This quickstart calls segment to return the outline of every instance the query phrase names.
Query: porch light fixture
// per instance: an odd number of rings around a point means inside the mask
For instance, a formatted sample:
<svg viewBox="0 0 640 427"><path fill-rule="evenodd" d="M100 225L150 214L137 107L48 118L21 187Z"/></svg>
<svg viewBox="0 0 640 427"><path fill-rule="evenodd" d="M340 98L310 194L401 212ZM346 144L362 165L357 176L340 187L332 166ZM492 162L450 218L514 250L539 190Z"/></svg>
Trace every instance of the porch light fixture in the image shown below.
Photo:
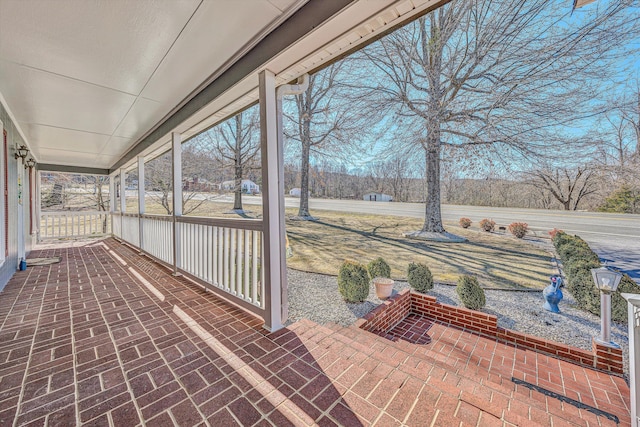
<svg viewBox="0 0 640 427"><path fill-rule="evenodd" d="M616 291L622 278L622 274L611 270L605 266L591 270L592 276L595 283L601 294L601 334L599 339L595 339L600 343L612 347L619 348L619 345L611 341L611 294Z"/></svg>
<svg viewBox="0 0 640 427"><path fill-rule="evenodd" d="M26 160L25 164L25 168L32 168L34 167L36 163L34 159L32 157L27 160Z"/></svg>
<svg viewBox="0 0 640 427"><path fill-rule="evenodd" d="M27 156L29 152L29 150L26 146L22 145L16 149L15 157L16 159L21 158L24 162L24 160Z"/></svg>

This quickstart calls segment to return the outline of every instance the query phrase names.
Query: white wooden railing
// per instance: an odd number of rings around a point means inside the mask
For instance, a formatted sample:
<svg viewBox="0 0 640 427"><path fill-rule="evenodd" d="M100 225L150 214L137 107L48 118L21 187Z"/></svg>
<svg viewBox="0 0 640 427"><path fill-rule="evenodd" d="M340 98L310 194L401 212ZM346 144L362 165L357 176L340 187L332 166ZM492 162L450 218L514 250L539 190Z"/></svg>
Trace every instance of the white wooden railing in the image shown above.
<svg viewBox="0 0 640 427"><path fill-rule="evenodd" d="M630 393L631 415L631 427L640 427L640 420L638 411L640 410L640 384L637 382L640 381L640 295L624 293L621 295L627 300L628 306L628 326L629 348L629 377Z"/></svg>
<svg viewBox="0 0 640 427"><path fill-rule="evenodd" d="M155 215L142 215L140 224L143 230L142 244L138 247L145 252L168 264L173 264L173 221L171 216ZM123 240L133 244L133 242L126 240L123 236Z"/></svg>
<svg viewBox="0 0 640 427"><path fill-rule="evenodd" d="M121 219L122 223L121 228L121 238L126 241L137 247L140 247L140 232L139 234L140 226L140 220L138 215L134 214L125 214L127 213L121 215Z"/></svg>
<svg viewBox="0 0 640 427"><path fill-rule="evenodd" d="M181 242L180 249L180 269L221 290L256 307L264 308L264 281L262 275L262 220L227 220L197 217L178 217L177 222Z"/></svg>
<svg viewBox="0 0 640 427"><path fill-rule="evenodd" d="M111 233L111 222L109 219L109 212L99 211L66 211L64 212L42 212L40 216L40 225L38 231L38 241L49 239L76 238L81 237L106 235Z"/></svg>
<svg viewBox="0 0 640 427"><path fill-rule="evenodd" d="M113 235L170 266L174 267L176 271L213 288L226 297L260 316L264 315L265 305L264 270L262 266L263 258L263 224L261 220L208 218L202 217L176 217L175 230L177 244L174 248L174 220L172 216L156 215L121 214L116 212L113 216Z"/></svg>

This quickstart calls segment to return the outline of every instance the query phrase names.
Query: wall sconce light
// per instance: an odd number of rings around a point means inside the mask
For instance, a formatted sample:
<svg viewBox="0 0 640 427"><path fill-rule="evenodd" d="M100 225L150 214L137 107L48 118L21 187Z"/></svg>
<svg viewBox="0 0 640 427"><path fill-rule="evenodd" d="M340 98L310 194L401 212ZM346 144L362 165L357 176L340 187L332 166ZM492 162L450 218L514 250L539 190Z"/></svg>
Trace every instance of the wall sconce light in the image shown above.
<svg viewBox="0 0 640 427"><path fill-rule="evenodd" d="M29 150L26 146L22 145L16 149L15 157L16 159L21 158L24 162L24 160L27 156L29 152Z"/></svg>
<svg viewBox="0 0 640 427"><path fill-rule="evenodd" d="M34 167L36 163L34 159L32 157L27 160L26 159L25 165L25 169L28 168L32 168Z"/></svg>

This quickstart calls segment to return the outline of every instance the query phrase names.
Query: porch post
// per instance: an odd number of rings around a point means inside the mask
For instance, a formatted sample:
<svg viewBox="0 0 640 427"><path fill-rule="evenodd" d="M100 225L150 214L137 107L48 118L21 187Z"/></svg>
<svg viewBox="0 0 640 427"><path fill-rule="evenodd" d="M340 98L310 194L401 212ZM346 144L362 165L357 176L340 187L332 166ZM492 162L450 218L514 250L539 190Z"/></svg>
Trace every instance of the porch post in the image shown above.
<svg viewBox="0 0 640 427"><path fill-rule="evenodd" d="M124 215L126 211L126 170L122 167L119 172L120 178L119 182L120 192L120 232L122 241L124 244Z"/></svg>
<svg viewBox="0 0 640 427"><path fill-rule="evenodd" d="M263 244L264 248L263 263L265 282L265 328L271 331L281 329L286 319L286 314L282 312L283 304L283 289L287 288L285 249L284 198L284 175L282 141L278 141L277 116L277 106L275 80L275 76L270 70L263 70L259 75L260 120L263 194Z"/></svg>
<svg viewBox="0 0 640 427"><path fill-rule="evenodd" d="M126 211L126 171L124 168L120 169L120 211L123 215Z"/></svg>
<svg viewBox="0 0 640 427"><path fill-rule="evenodd" d="M144 156L138 156L138 209L139 231L139 247L142 254L143 248L143 236L144 238L143 226L144 222L142 216L145 212L145 177L144 172L145 168L144 161Z"/></svg>
<svg viewBox="0 0 640 427"><path fill-rule="evenodd" d="M115 172L109 175L109 206L111 226L111 231L113 236L114 226L113 228L114 215L116 208L116 191L115 180L116 174Z"/></svg>
<svg viewBox="0 0 640 427"><path fill-rule="evenodd" d="M38 170L36 170L35 177L35 217L34 221L36 222L35 228L37 237L36 236L37 242L40 242L41 230L40 232L41 222L41 172Z"/></svg>
<svg viewBox="0 0 640 427"><path fill-rule="evenodd" d="M640 384L637 383L640 378L640 297L636 294L622 293L621 296L626 299L628 307L628 328L629 350L629 370L631 427L640 427Z"/></svg>
<svg viewBox="0 0 640 427"><path fill-rule="evenodd" d="M181 134L177 133L172 133L172 169L173 191L173 207L172 211L173 229L173 263L174 275L178 275L178 270L181 266L180 258L181 256L181 240L179 224L177 223L176 218L182 215L182 175L181 152L182 148L181 141Z"/></svg>

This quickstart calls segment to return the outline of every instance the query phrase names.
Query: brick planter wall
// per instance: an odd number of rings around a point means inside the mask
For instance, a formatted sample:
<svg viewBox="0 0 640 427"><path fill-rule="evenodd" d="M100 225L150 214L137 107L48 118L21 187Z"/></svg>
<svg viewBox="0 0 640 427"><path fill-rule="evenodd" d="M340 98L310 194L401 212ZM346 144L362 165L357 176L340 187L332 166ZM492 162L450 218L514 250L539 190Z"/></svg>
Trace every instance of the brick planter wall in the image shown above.
<svg viewBox="0 0 640 427"><path fill-rule="evenodd" d="M592 346L592 351L585 350L526 334L498 327L496 316L460 307L439 303L435 297L410 291L406 289L393 296L361 319L356 324L359 328L372 332L388 332L410 313L415 313L445 324L474 332L525 348L596 369L619 375L623 375L623 366L622 351L598 343L594 340Z"/></svg>

